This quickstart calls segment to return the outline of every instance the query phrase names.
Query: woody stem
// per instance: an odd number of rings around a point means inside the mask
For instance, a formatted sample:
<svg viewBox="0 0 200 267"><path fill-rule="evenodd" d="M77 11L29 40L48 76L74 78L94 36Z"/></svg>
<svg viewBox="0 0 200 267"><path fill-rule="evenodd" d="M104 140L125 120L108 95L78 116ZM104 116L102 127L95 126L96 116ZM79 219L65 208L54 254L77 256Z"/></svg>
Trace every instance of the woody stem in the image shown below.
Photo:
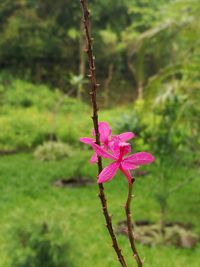
<svg viewBox="0 0 200 267"><path fill-rule="evenodd" d="M128 235L131 247L133 253L133 257L135 258L138 267L142 267L143 265L143 263L139 255L135 245L135 239L133 229L132 217L131 210L132 192L133 189L134 177L131 182L130 184L129 182L129 187L127 199L125 206L126 217L127 219Z"/></svg>
<svg viewBox="0 0 200 267"><path fill-rule="evenodd" d="M93 117L92 115L93 123L96 135L96 144L100 145L100 136L98 126L98 114L97 97L96 99L97 94L97 90L99 86L96 79L95 65L93 51L92 46L93 38L91 37L90 30L90 24L89 15L90 15L87 4L87 0L80 0L81 6L82 6L83 16L83 27L85 32L86 46L85 52L86 52L88 58L89 68L90 73L88 75L90 79L91 89L90 93L93 111ZM112 242L113 249L114 249L117 255L119 261L122 267L127 267L127 265L123 256L114 232L111 217L108 211L107 202L104 190L104 188L103 184L99 184L99 197L101 202L103 214L105 218L106 224L106 226L110 235ZM102 165L102 161L101 157L98 157L98 174L100 174L103 168Z"/></svg>

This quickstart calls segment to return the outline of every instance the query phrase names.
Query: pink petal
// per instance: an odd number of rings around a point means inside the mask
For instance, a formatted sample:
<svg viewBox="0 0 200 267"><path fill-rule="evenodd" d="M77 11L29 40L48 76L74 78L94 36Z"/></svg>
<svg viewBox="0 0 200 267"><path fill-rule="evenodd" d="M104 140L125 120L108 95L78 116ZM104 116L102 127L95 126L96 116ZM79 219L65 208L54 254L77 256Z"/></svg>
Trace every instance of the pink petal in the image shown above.
<svg viewBox="0 0 200 267"><path fill-rule="evenodd" d="M109 125L105 122L99 122L98 127L99 127L100 139L100 140L102 143L107 142L109 137L111 133L111 129ZM93 129L93 134L95 137L95 132Z"/></svg>
<svg viewBox="0 0 200 267"><path fill-rule="evenodd" d="M121 162L121 167L122 165L123 169L129 170L133 170L139 167L137 166L136 165L131 163L132 162L128 162L125 160Z"/></svg>
<svg viewBox="0 0 200 267"><path fill-rule="evenodd" d="M90 159L90 163L93 164L97 162L98 160L97 154L95 152Z"/></svg>
<svg viewBox="0 0 200 267"><path fill-rule="evenodd" d="M112 154L113 154L118 158L120 154L119 140L117 138L115 141L111 141L108 143L108 147Z"/></svg>
<svg viewBox="0 0 200 267"><path fill-rule="evenodd" d="M131 132L124 132L126 133L119 134L118 137L119 137L121 141L125 142L135 137L135 134Z"/></svg>
<svg viewBox="0 0 200 267"><path fill-rule="evenodd" d="M120 150L120 154L122 157L127 154L131 152L131 147L129 143L124 142L120 142L119 145Z"/></svg>
<svg viewBox="0 0 200 267"><path fill-rule="evenodd" d="M114 162L110 164L102 170L102 171L99 175L98 179L98 183L103 183L108 181L111 180L116 173L118 168L119 168L120 163L116 162Z"/></svg>
<svg viewBox="0 0 200 267"><path fill-rule="evenodd" d="M111 160L116 160L116 157L108 153L105 149L94 143L93 142L92 147L97 154L98 155L104 158L113 159Z"/></svg>
<svg viewBox="0 0 200 267"><path fill-rule="evenodd" d="M125 175L129 183L131 183L132 177L131 173L129 172L131 171L125 170L121 165L119 168L121 172Z"/></svg>
<svg viewBox="0 0 200 267"><path fill-rule="evenodd" d="M129 143L127 143L119 141L119 139L114 139L114 141L109 142L109 148L112 153L113 153L116 158L121 158L125 155L129 153L130 153L131 149L131 147Z"/></svg>
<svg viewBox="0 0 200 267"><path fill-rule="evenodd" d="M100 138L101 142L104 142L108 140L109 136L111 133L111 129L109 125L105 122L100 122L99 125Z"/></svg>
<svg viewBox="0 0 200 267"><path fill-rule="evenodd" d="M80 141L81 142L87 144L91 144L95 142L94 139L85 137L79 139Z"/></svg>
<svg viewBox="0 0 200 267"><path fill-rule="evenodd" d="M140 152L133 154L129 156L124 159L124 162L135 165L143 165L148 164L154 161L155 159L150 153L144 152Z"/></svg>

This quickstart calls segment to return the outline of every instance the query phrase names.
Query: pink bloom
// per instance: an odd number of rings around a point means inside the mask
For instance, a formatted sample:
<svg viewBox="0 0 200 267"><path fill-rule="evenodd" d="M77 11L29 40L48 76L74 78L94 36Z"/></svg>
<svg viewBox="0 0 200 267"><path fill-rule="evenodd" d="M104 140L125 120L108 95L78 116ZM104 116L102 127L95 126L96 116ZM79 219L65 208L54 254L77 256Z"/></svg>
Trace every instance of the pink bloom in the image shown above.
<svg viewBox="0 0 200 267"><path fill-rule="evenodd" d="M111 146L112 148L113 143L120 142L125 142L135 137L135 136L132 132L128 132L113 136L111 134L111 129L109 125L105 122L99 122L98 127L99 125L100 140L102 148L109 150ZM83 143L91 145L93 148L93 144L95 144L96 139L85 137L78 139ZM91 156L90 163L94 163L97 162L97 154L95 153ZM95 130L93 130L92 135L95 136Z"/></svg>
<svg viewBox="0 0 200 267"><path fill-rule="evenodd" d="M126 155L131 151L130 144L123 142L114 142L111 149L111 153L107 152L104 148L94 143L93 142L92 146L97 155L101 156L101 157L110 159L114 161L102 170L102 171L99 175L98 179L98 183L103 183L108 181L112 179L116 173L118 169L125 175L129 183L131 183L131 179L132 179L131 175L130 170L136 169L139 165L143 165L148 164L154 161L155 160L153 156L149 153L145 152L139 152L125 157L125 154Z"/></svg>

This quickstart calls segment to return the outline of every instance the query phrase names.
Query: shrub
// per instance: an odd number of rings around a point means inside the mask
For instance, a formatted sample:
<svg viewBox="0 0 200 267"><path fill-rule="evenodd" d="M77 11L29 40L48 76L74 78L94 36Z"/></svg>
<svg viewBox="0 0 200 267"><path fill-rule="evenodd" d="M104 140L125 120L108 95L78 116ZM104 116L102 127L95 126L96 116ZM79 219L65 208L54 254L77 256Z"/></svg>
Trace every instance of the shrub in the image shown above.
<svg viewBox="0 0 200 267"><path fill-rule="evenodd" d="M36 107L40 110L45 109L53 111L62 112L83 112L83 110L88 111L88 106L84 103L79 100L69 97L65 95L60 91L56 89L51 89L45 85L39 85L33 84L29 82L17 79L12 79L10 76L9 79L0 74L0 87L1 105L12 107L18 107L25 108Z"/></svg>
<svg viewBox="0 0 200 267"><path fill-rule="evenodd" d="M82 134L87 133L87 123L80 118L80 113L84 112L88 112L88 105L78 100L70 97L55 89L51 89L44 85L36 85L26 81L15 79L8 73L4 73L0 72L0 110L1 114L0 121L0 128L2 129L0 133L0 150L30 148L34 147L48 140L52 134L55 138L55 139L63 142L73 143L77 142L81 132Z"/></svg>
<svg viewBox="0 0 200 267"><path fill-rule="evenodd" d="M152 131L151 143L152 145L152 150L157 156L167 158L165 157L169 157L170 159L178 153L178 151L184 151L187 144L187 140L189 132L188 124L184 121L186 120L181 121L181 115L185 100L177 94L171 94L162 101L159 98L154 106L154 112L155 116L159 117L159 120Z"/></svg>
<svg viewBox="0 0 200 267"><path fill-rule="evenodd" d="M51 109L59 98L60 94L57 90L51 91L47 86L43 85L35 85L31 83L25 81L19 80L12 80L11 82L5 85L4 86L3 100L3 104L6 105L14 107L21 107L26 108L34 106L40 109Z"/></svg>
<svg viewBox="0 0 200 267"><path fill-rule="evenodd" d="M131 111L133 112L131 114L127 114L125 113L121 115L120 119L117 120L114 126L118 133L119 132L124 132L129 131L133 132L137 135L141 133L145 128L145 125L141 122L139 117L135 111Z"/></svg>
<svg viewBox="0 0 200 267"><path fill-rule="evenodd" d="M37 110L33 109L28 109L24 110L12 110L7 114L0 117L0 128L2 129L0 132L0 149L13 149L30 148L42 143L47 139L50 134L51 130L49 120L49 114L47 113L40 114Z"/></svg>
<svg viewBox="0 0 200 267"><path fill-rule="evenodd" d="M10 76L1 74L0 75L0 110L1 114L0 121L0 128L2 129L0 132L0 150L13 150L31 148L41 144L45 141L49 140L51 135L53 135L55 140L70 143L77 143L80 133L83 135L87 133L87 121L82 120L79 113L88 112L88 106L84 103L76 99L71 98L63 94L57 90L50 90L47 86L41 85L35 85L25 81L14 79Z"/></svg>
<svg viewBox="0 0 200 267"><path fill-rule="evenodd" d="M67 243L59 239L59 236L62 236L62 233L57 229L49 229L48 225L45 223L41 225L31 226L30 230L19 229L16 231L17 239L16 247L15 247L10 255L12 256L11 267L73 267L70 257L69 247Z"/></svg>
<svg viewBox="0 0 200 267"><path fill-rule="evenodd" d="M36 158L42 161L58 160L63 158L65 157L69 157L72 153L72 148L67 144L65 144L60 142L56 142L50 141L52 142L46 142L42 145L41 145L35 150L34 154L35 158Z"/></svg>
<svg viewBox="0 0 200 267"><path fill-rule="evenodd" d="M66 113L78 114L89 111L89 109L88 105L81 101L77 99L69 97L66 95L61 95L61 98L63 98L63 100L60 105L59 111L64 113L68 112Z"/></svg>
<svg viewBox="0 0 200 267"><path fill-rule="evenodd" d="M115 121L114 126L115 130L116 128L117 133L125 132L129 131L135 133L135 135L138 137L134 140L130 141L134 143L134 146L136 143L136 150L141 151L139 150L144 150L144 149L148 151L149 149L149 145L147 141L148 135L147 127L146 123L143 122L141 114L140 115L139 117L138 113L134 110L130 113L123 113L119 119Z"/></svg>
<svg viewBox="0 0 200 267"><path fill-rule="evenodd" d="M70 143L78 143L79 135L88 136L88 126L90 122L86 121L81 118L79 114L58 114L55 118L52 113L48 112L40 112L35 108L28 108L26 109L6 110L0 117L0 150L6 150L10 149L12 150L24 148L32 148L37 146L50 139L53 134L54 140Z"/></svg>

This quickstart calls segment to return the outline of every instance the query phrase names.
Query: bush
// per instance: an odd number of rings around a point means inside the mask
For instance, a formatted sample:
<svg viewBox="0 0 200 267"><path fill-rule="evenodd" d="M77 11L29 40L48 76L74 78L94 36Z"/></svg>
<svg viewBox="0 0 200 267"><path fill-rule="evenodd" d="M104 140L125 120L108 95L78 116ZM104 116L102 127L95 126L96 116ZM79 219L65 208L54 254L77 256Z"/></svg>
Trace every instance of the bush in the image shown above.
<svg viewBox="0 0 200 267"><path fill-rule="evenodd" d="M169 157L170 159L181 151L183 152L187 146L187 142L189 131L188 125L185 120L181 120L181 115L185 100L177 94L170 94L161 102L162 99L158 101L154 107L154 112L155 116L159 117L159 120L152 131L151 141L152 147L152 152L156 154L157 156L167 158L165 157Z"/></svg>
<svg viewBox="0 0 200 267"><path fill-rule="evenodd" d="M79 114L59 114L54 118L53 114L49 112L40 112L34 108L28 108L24 109L8 110L1 115L0 120L0 150L10 150L29 148L33 148L41 144L46 141L50 140L50 136L54 135L53 136L56 141L66 142L72 144L77 144L80 136L88 136L89 132L88 130L90 122L89 120L83 120Z"/></svg>
<svg viewBox="0 0 200 267"><path fill-rule="evenodd" d="M34 106L39 108L40 109L51 109L59 98L60 94L57 90L51 91L47 86L43 85L35 85L31 83L25 81L19 80L14 80L9 83L5 85L4 86L3 100L3 104L15 107L21 107L25 108Z"/></svg>
<svg viewBox="0 0 200 267"><path fill-rule="evenodd" d="M31 148L35 147L50 139L50 136L53 135L55 140L70 143L77 143L78 139L80 136L88 133L87 126L87 122L82 119L79 113L84 113L88 114L88 106L84 103L76 99L71 98L63 94L57 90L50 90L47 86L41 85L35 85L25 81L13 79L12 77L1 73L0 76L0 109L1 114L0 121L0 128L2 129L0 133L0 150L13 150Z"/></svg>
<svg viewBox="0 0 200 267"><path fill-rule="evenodd" d="M84 112L88 112L89 110L89 106L83 102L77 99L69 97L67 95L63 95L60 97L64 99L63 100L60 105L59 110L59 112L67 113L71 112L69 113L79 114Z"/></svg>
<svg viewBox="0 0 200 267"><path fill-rule="evenodd" d="M50 117L48 113L40 114L37 110L33 109L27 109L25 110L12 110L7 114L0 117L0 128L2 129L0 132L0 149L19 149L30 148L42 143L49 137L51 129L49 121Z"/></svg>
<svg viewBox="0 0 200 267"><path fill-rule="evenodd" d="M65 157L69 157L72 153L72 148L67 144L65 144L60 142L56 142L50 141L52 142L46 142L42 145L41 145L35 150L34 154L35 158L36 158L42 161L58 160L63 158Z"/></svg>
<svg viewBox="0 0 200 267"><path fill-rule="evenodd" d="M117 120L114 126L118 133L130 131L136 133L134 134L139 135L145 128L145 126L141 121L136 112L132 111L132 113L131 114L127 114L125 113L121 115L120 119Z"/></svg>
<svg viewBox="0 0 200 267"><path fill-rule="evenodd" d="M8 76L0 75L0 87L1 105L11 107L18 107L25 108L36 107L40 110L44 109L53 111L64 112L83 112L88 110L88 106L84 103L76 99L68 97L67 95L63 95L63 93L56 89L51 89L45 85L38 85L25 81L16 79L12 79L11 77L5 78Z"/></svg>
<svg viewBox="0 0 200 267"><path fill-rule="evenodd" d="M59 236L62 236L62 233L57 229L49 229L48 225L45 223L42 225L31 226L32 229L27 230L19 229L16 231L17 239L16 247L15 247L10 255L12 256L11 267L73 267L70 257L69 247L67 243L59 239Z"/></svg>
<svg viewBox="0 0 200 267"><path fill-rule="evenodd" d="M134 110L130 113L126 113L122 114L120 118L114 123L114 128L116 129L117 133L120 133L129 131L135 133L135 134L137 138L132 140L131 142L134 142L134 146L136 143L136 149L137 151L144 150L149 150L148 138L148 134L146 122L145 124L142 119L142 115L140 113L140 117L137 112L137 111Z"/></svg>

